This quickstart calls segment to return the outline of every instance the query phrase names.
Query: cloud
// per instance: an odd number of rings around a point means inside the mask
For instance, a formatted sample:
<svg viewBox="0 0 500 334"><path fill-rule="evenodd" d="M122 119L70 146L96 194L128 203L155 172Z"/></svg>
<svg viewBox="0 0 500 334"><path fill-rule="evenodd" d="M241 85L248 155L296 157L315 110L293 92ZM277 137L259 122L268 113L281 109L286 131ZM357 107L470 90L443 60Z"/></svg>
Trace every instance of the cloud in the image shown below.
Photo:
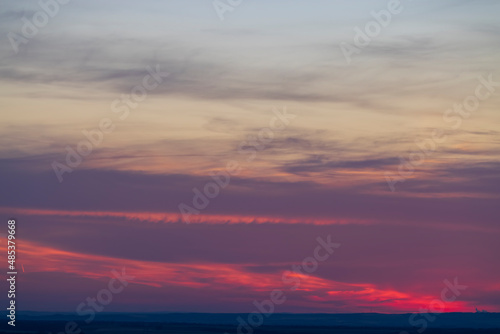
<svg viewBox="0 0 500 334"><path fill-rule="evenodd" d="M499 276L498 268L490 266L498 250L498 233L460 230L440 229L433 226L345 225L272 224L209 224L155 223L121 218L20 214L16 217L23 227L23 244L19 258L25 266L26 293L19 297L29 305L36 305L43 294L56 289L53 300L63 299L65 289L77 284L71 301L78 300L81 295L97 292L96 286L108 283L110 270L125 267L128 274L136 277L130 288L134 293L124 292L124 299L112 309L127 309L127 300L137 293L151 294L151 298L138 298L134 306L141 305L148 309L156 310L161 300L162 310L177 311L208 311L207 307L217 307L221 312L238 309L245 313L252 305L248 300L261 299L275 288L290 289L282 280L282 273L314 253L318 237L325 238L330 234L333 241L341 243L341 247L309 277L303 277L299 291L290 293L286 311L359 311L368 306L377 307L389 311L414 310L438 297L443 287L443 280L459 276L459 282L470 287L459 300L490 305L496 301L482 290L490 290L497 283L493 278ZM66 298L65 302L44 304L44 310L62 310L71 305ZM181 304L173 297L175 288L184 292ZM208 302L209 292L216 292ZM170 296L167 303L161 296ZM208 293L200 295L199 290Z"/></svg>
<svg viewBox="0 0 500 334"><path fill-rule="evenodd" d="M398 158L384 158L360 160L342 161L325 161L320 157L317 157L309 159L290 163L282 169L289 173L300 174L310 172L319 172L332 171L346 169L351 170L374 169L380 169L398 165L400 162Z"/></svg>
<svg viewBox="0 0 500 334"><path fill-rule="evenodd" d="M18 10L8 10L0 12L0 19L1 19L5 21L11 20L9 21L17 21L24 17L29 18L30 18L37 12L34 10L20 9Z"/></svg>
<svg viewBox="0 0 500 334"><path fill-rule="evenodd" d="M233 176L229 186L221 191L220 195L212 201L203 214L292 217L299 219L323 219L380 222L396 224L437 224L490 228L496 227L499 213L497 196L478 196L478 194L489 194L496 189L486 178L471 176L467 182L444 181L432 176L423 180L406 180L408 189L402 188L403 192L394 194L389 193L381 171L380 183L338 186L321 184L311 181L275 181L256 178L245 178ZM197 176L185 174L150 174L141 172L79 169L67 175L64 183L59 183L53 171L41 172L3 169L0 186L4 190L0 196L2 204L6 207L72 210L156 212L178 213L178 204L183 203L190 205L194 195L193 188L201 189L212 179L208 176ZM418 196L426 186L428 190L434 190L429 197ZM459 194L454 196L431 196L435 194ZM353 162L345 163L352 168ZM466 169L462 174L472 172ZM489 173L494 173L494 166Z"/></svg>
<svg viewBox="0 0 500 334"><path fill-rule="evenodd" d="M479 196L483 195L492 196L498 199L498 189L500 189L500 162L480 162L458 165L451 165L444 168L437 168L432 171L433 175L430 179L412 179L405 181L404 187L404 191L416 193L431 193L436 194L440 193L453 194L470 194L470 196Z"/></svg>

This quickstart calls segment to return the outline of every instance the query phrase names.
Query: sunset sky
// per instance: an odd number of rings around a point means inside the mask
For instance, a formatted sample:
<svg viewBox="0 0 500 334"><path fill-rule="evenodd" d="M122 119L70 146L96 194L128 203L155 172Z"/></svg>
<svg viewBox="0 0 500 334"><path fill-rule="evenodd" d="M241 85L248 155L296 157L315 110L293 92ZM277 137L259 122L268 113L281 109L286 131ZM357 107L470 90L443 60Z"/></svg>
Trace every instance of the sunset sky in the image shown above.
<svg viewBox="0 0 500 334"><path fill-rule="evenodd" d="M445 310L473 312L476 308L500 312L500 112L500 2L485 0L401 0L399 12L361 47L356 32L375 20L371 12L387 11L389 1L245 0L221 14L209 0L85 1L74 0L58 6L31 36L24 36L42 8L37 1L0 1L0 140L0 217L17 219L18 263L25 268L19 276L19 306L21 310L74 312L78 304L107 285L113 269L125 271L136 279L106 307L106 311L252 312L254 300L265 300L274 288L286 291L286 302L276 307L279 312L349 313L354 312L415 312L439 298L447 280L468 286ZM328 238L341 246L311 274L298 277L301 286L294 291L281 277L314 253L318 238ZM193 198L215 180L211 175L228 175L228 164L238 169L203 209L194 207ZM94 134L91 152L70 167L67 152L78 152L90 138L83 133ZM348 61L342 45L357 48ZM191 207L188 221L179 207ZM0 249L5 253L5 228ZM98 129L107 123L107 133Z"/></svg>

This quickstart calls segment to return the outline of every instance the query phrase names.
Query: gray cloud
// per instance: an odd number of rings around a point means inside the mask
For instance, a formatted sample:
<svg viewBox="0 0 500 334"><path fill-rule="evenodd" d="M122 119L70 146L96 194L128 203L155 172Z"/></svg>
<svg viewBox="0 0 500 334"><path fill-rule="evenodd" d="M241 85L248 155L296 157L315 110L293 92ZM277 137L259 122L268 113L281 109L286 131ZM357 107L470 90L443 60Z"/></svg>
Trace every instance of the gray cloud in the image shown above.
<svg viewBox="0 0 500 334"><path fill-rule="evenodd" d="M202 213L213 214L259 216L273 216L310 219L339 219L396 224L451 224L463 226L490 228L497 226L500 211L497 197L481 198L474 197L479 193L490 194L495 193L499 178L494 176L496 184L488 181L487 177L473 176L466 181L443 180L435 176L419 181L407 180L403 191L406 196L394 195L387 191L387 187L382 174L380 183L343 187L332 187L309 182L276 182L257 179L233 177L230 186L222 191L218 197L211 201L209 207ZM60 184L52 171L39 172L8 170L14 166L10 160L9 169L3 168L0 186L4 190L0 197L4 207L70 210L168 212L178 213L178 205L183 202L192 205L194 187L201 189L212 178L177 174L165 175L105 170L91 170L79 169L66 176L66 180ZM460 197L415 197L410 195L425 192L432 193L465 193L471 195Z"/></svg>
<svg viewBox="0 0 500 334"><path fill-rule="evenodd" d="M293 162L286 165L283 170L289 173L300 174L310 172L316 172L333 171L343 169L359 170L366 169L377 169L386 168L389 166L394 166L399 164L400 162L398 158L384 158L360 160L340 161L326 161L320 157L313 157L313 158L301 161Z"/></svg>

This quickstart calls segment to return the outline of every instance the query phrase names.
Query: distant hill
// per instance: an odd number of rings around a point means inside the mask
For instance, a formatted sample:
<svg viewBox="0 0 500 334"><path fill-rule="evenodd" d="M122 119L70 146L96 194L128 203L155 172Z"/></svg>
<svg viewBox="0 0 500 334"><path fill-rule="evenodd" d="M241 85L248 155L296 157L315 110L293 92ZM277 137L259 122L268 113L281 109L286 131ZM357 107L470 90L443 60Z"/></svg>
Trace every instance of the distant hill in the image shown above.
<svg viewBox="0 0 500 334"><path fill-rule="evenodd" d="M409 322L411 314L384 314L372 313L350 314L301 314L277 313L264 318L264 326L280 326L355 327L390 327L405 328L412 327ZM238 325L238 318L247 319L249 314L235 314L185 313L99 313L94 321L107 322L144 322L174 324ZM500 313L443 313L431 315L436 319L427 322L428 328L480 328L487 329L496 328L500 329ZM29 321L81 321L84 319L73 313L63 313L31 312L25 311L18 313L17 318L18 322ZM423 319L423 315L413 316L413 319Z"/></svg>

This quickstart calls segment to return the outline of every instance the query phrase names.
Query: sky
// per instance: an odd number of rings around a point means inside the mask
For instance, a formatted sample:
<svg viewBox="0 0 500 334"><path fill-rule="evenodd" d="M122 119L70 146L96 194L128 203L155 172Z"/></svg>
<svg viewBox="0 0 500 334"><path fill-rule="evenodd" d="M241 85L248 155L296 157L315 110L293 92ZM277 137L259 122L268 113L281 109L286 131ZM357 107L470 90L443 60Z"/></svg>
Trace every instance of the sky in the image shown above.
<svg viewBox="0 0 500 334"><path fill-rule="evenodd" d="M192 312L250 312L276 288L286 292L286 301L275 309L280 312L331 313L374 312L394 313L415 312L439 300L446 281L466 286L454 302L443 303L443 311L500 311L499 257L500 217L500 65L500 3L484 0L401 0L397 7L393 1L260 0L224 1L193 0L101 1L1 1L0 6L0 214L3 220L17 219L17 263L24 268L19 277L19 306L21 310L74 312L80 303L107 286L114 270L124 270L135 279L105 307L105 311ZM293 270L315 255L319 237L341 245L309 272ZM2 234L2 252L6 250L4 230Z"/></svg>

